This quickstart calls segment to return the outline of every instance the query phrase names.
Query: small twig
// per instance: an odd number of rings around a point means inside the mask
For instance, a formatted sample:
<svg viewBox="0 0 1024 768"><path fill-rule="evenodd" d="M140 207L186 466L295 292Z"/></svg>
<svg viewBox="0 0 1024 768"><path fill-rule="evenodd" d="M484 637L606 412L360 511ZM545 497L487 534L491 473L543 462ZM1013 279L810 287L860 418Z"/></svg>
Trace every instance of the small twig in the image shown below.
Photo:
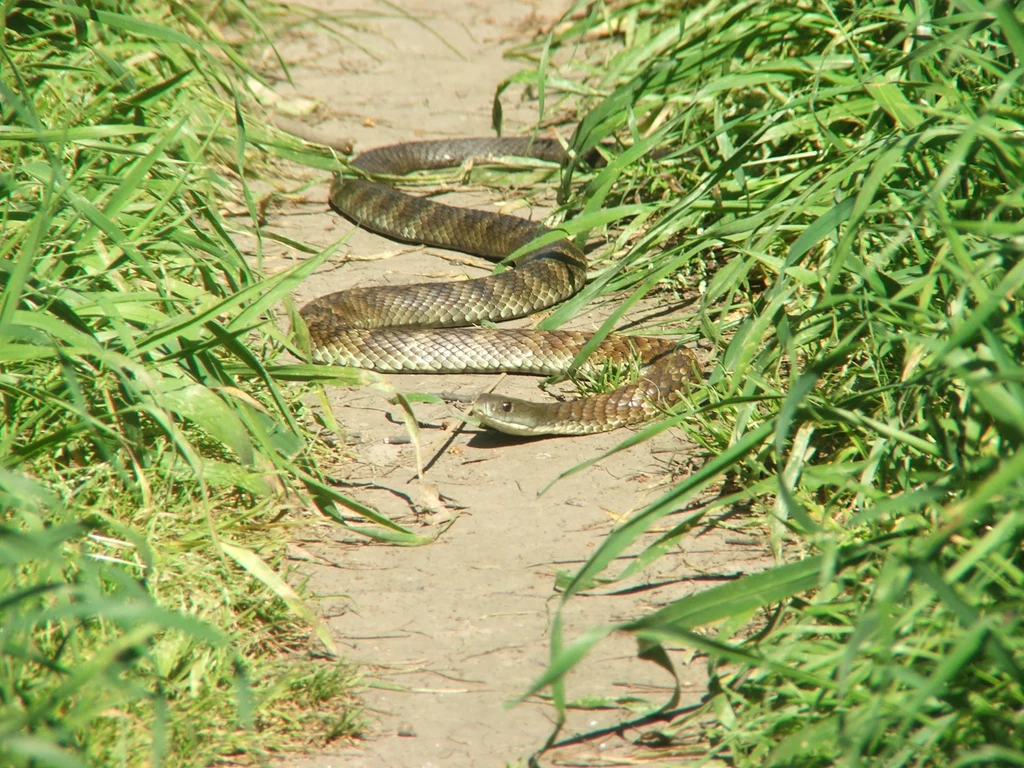
<svg viewBox="0 0 1024 768"><path fill-rule="evenodd" d="M352 139L337 137L330 137L303 122L272 113L269 116L269 122L279 129L288 133L304 141L325 146L345 155L352 155L354 143Z"/></svg>

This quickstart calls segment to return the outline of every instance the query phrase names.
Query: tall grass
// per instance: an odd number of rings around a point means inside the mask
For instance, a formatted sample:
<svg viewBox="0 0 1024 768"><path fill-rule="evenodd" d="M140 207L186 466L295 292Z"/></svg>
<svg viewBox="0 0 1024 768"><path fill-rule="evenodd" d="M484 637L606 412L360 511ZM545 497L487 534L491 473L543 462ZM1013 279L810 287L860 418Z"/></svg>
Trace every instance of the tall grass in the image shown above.
<svg viewBox="0 0 1024 768"><path fill-rule="evenodd" d="M684 339L700 335L714 343L708 378L678 415L647 430L683 429L706 451L705 465L614 532L579 571L564 581L563 601L607 582L629 578L655 559L674 555L686 534L737 505L763 524L778 563L774 568L665 605L653 613L569 639L556 618L550 666L533 690L552 685L558 707L566 706L564 677L608 631L636 634L644 656L671 666L665 648L689 647L706 663L712 684L702 708L681 713L666 701L659 730L662 762L720 759L737 766L1024 764L1024 482L1024 323L1021 319L1024 255L1024 23L1012 4L1001 2L657 2L581 3L548 38L518 52L539 65L516 78L533 84L549 105L591 94L571 146L580 152L614 139L608 163L574 196L567 173L562 196L571 210L619 212L625 257L602 262L598 280L550 322L560 324L597 293L625 288L670 302L695 293L698 311L685 319ZM725 487L711 503L699 503L699 493Z"/></svg>
<svg viewBox="0 0 1024 768"><path fill-rule="evenodd" d="M331 641L301 597L284 582L288 511L312 506L352 529L411 544L416 537L343 496L320 478L309 455L309 417L294 390L278 382L269 364L283 349L283 330L271 310L326 254L262 281L231 235L254 234L259 259L258 202L245 180L286 154L326 168L337 161L271 133L246 116L244 82L253 76L243 51L226 44L218 31L223 25L263 27L281 8L264 3L5 2L0 49L0 718L0 764L9 765L206 764L221 757L289 748L357 732L360 718L348 695L355 673L344 663L313 665L302 653L311 623L330 650ZM249 223L220 215L223 200L237 201L251 214Z"/></svg>

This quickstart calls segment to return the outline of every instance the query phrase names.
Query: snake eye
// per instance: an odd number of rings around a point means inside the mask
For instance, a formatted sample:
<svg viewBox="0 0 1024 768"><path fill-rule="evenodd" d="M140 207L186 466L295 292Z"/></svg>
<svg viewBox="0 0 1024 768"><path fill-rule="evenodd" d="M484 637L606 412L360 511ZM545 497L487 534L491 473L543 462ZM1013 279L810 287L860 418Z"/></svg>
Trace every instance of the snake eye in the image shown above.
<svg viewBox="0 0 1024 768"><path fill-rule="evenodd" d="M506 413L510 413L513 409L513 404L509 401L502 401L501 405L502 411Z"/></svg>

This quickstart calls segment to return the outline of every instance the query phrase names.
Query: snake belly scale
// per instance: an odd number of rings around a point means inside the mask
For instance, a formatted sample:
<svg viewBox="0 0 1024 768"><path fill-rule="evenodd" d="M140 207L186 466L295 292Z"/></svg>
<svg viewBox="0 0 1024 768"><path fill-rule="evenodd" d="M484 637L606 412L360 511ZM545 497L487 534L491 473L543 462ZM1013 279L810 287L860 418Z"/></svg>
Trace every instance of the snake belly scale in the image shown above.
<svg viewBox="0 0 1024 768"><path fill-rule="evenodd" d="M305 305L300 312L309 332L313 359L317 362L367 368L382 372L507 372L550 376L564 374L591 336L582 332L467 327L480 323L516 319L550 307L577 293L585 284L587 264L584 254L566 238L525 253L513 269L473 280L350 289L322 296ZM638 381L611 392L564 402L535 403L493 394L478 395L471 414L488 426L514 435L583 434L643 423L678 400L680 389L693 374L695 363L690 353L668 340L655 337L610 335L593 351L586 365L637 360L647 366ZM510 215L448 206L407 194L374 180L337 176L330 190L331 206L358 225L395 240L457 250L499 261L550 230L543 225ZM412 171L456 167L467 160L519 156L561 161L564 151L556 141L501 138L409 142L371 150L356 157L350 166L368 176L398 176Z"/></svg>

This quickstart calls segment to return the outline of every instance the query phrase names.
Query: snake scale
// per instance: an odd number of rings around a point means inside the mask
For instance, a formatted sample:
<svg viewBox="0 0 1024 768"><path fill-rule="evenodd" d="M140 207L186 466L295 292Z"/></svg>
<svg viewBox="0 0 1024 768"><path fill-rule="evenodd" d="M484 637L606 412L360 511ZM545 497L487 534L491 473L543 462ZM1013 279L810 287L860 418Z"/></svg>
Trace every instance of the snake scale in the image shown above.
<svg viewBox="0 0 1024 768"><path fill-rule="evenodd" d="M564 374L591 336L580 332L465 327L526 316L556 304L579 292L586 280L587 263L584 254L566 238L525 253L512 270L466 281L348 289L316 298L299 311L309 331L314 361L366 368L382 372L505 372L552 376ZM671 341L654 337L610 335L591 354L586 365L637 360L646 365L638 381L611 392L564 402L536 403L493 394L479 394L471 412L479 421L500 431L520 435L593 433L642 423L678 400L680 387L693 375L695 363L691 355ZM547 232L548 227L515 216L449 206L404 193L369 178L337 177L330 190L331 206L358 225L395 240L458 250L498 261ZM460 166L463 162L519 155L561 162L564 153L557 141L503 138L416 141L373 149L355 157L350 166L368 177Z"/></svg>

